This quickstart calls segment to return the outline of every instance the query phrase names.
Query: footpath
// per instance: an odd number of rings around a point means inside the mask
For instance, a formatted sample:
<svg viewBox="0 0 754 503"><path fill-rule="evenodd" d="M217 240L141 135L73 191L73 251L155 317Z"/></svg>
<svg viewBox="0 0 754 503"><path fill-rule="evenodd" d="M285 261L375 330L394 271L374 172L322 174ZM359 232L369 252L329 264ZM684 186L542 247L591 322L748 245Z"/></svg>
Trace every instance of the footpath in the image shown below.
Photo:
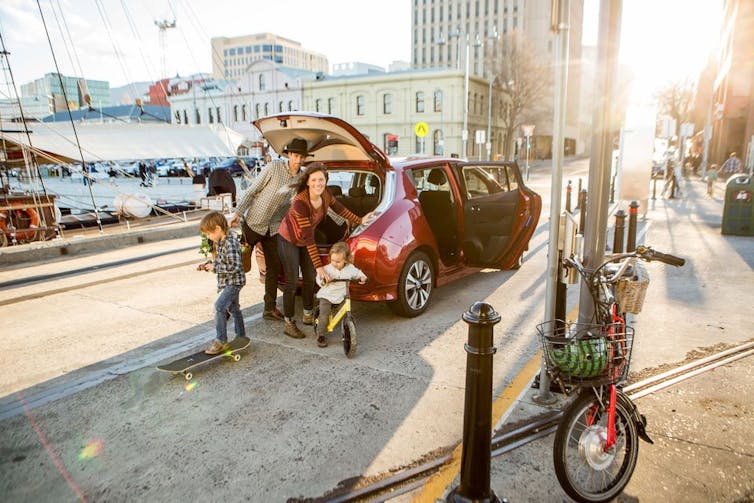
<svg viewBox="0 0 754 503"><path fill-rule="evenodd" d="M724 181L718 182L714 198L706 194L706 183L695 177L683 180L680 198L650 200L646 219L641 219L638 243L686 258L687 264L681 269L654 262L648 265L651 280L642 312L629 320L636 330L630 380L636 381L709 354L754 339L751 321L744 315L753 309L754 261L754 237L720 234L725 190ZM648 420L648 432L655 444L640 443L638 464L631 481L616 501L623 502L754 502L754 372L754 358L749 357L702 374L635 401ZM491 459L491 488L497 496L511 502L564 502L571 501L558 484L553 465L552 452L554 433ZM541 406L533 399L540 391L529 386L539 370L539 361L533 361L504 390L493 393L493 433L509 430L545 413L562 408L567 399L558 393L555 405ZM449 492L460 485L460 445L454 453L454 462L408 496L395 501L433 502L445 501Z"/></svg>

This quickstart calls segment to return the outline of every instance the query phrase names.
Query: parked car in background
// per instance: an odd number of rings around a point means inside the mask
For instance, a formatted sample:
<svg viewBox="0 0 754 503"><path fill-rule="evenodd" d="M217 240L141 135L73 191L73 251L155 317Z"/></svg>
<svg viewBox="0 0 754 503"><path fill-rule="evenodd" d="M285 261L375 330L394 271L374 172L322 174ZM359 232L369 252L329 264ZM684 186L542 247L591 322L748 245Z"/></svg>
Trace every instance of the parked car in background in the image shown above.
<svg viewBox="0 0 754 503"><path fill-rule="evenodd" d="M329 215L317 228L317 240L322 261L327 264L327 251L334 242L345 240L352 251L354 264L370 278L367 285L351 285L351 299L362 301L385 301L398 314L409 317L417 316L427 309L434 289L485 268L507 269L518 267L539 219L541 208L541 197L527 187L516 164L507 162L479 162L447 157L422 156L402 158L390 158L351 125L335 117L304 112L272 115L253 122L275 152L281 152L295 137L306 139L311 156L306 161L322 161L328 168L328 190L357 216L373 211L378 217L368 225L350 229L344 220Z"/></svg>
<svg viewBox="0 0 754 503"><path fill-rule="evenodd" d="M229 171L232 176L237 177L244 176L245 174L240 162L239 158L235 157L231 157L221 161L213 166L211 170L224 169ZM251 167L247 165L247 167Z"/></svg>

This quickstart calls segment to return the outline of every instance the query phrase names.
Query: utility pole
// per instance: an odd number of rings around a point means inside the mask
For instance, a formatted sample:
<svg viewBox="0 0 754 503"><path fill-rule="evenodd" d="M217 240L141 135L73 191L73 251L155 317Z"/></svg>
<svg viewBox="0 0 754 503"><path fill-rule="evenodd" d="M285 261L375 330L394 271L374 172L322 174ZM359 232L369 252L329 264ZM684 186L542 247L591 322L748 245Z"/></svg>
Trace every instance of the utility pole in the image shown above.
<svg viewBox="0 0 754 503"><path fill-rule="evenodd" d="M611 112L615 94L615 78L618 68L618 57L622 8L622 0L600 0L599 17L597 74L595 92L597 99L594 110L593 121L593 133L588 185L588 194L584 235L584 265L588 268L596 267L603 260L606 243L606 234L612 148L612 139L615 129L614 119ZM594 312L593 300L587 288L580 288L579 310L579 322L588 324Z"/></svg>
<svg viewBox="0 0 754 503"><path fill-rule="evenodd" d="M167 39L166 35L167 29L176 27L176 20L174 19L173 21L169 21L165 20L159 21L155 20L154 23L158 28L159 32L159 42L161 53L161 78L167 78L166 69L166 61Z"/></svg>

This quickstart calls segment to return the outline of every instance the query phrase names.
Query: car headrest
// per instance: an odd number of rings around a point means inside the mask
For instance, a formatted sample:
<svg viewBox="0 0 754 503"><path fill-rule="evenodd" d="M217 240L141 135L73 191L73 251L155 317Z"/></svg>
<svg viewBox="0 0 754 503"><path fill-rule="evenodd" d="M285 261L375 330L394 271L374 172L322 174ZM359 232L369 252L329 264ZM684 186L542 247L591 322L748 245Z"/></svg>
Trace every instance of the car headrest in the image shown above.
<svg viewBox="0 0 754 503"><path fill-rule="evenodd" d="M366 195L366 191L364 187L353 187L349 189L349 194L348 192L349 197L363 197Z"/></svg>
<svg viewBox="0 0 754 503"><path fill-rule="evenodd" d="M332 195L337 197L338 196L342 196L342 188L338 185L328 185L327 187Z"/></svg>
<svg viewBox="0 0 754 503"><path fill-rule="evenodd" d="M436 168L431 170L427 179L428 182L434 185L441 185L446 182L446 178L443 170Z"/></svg>

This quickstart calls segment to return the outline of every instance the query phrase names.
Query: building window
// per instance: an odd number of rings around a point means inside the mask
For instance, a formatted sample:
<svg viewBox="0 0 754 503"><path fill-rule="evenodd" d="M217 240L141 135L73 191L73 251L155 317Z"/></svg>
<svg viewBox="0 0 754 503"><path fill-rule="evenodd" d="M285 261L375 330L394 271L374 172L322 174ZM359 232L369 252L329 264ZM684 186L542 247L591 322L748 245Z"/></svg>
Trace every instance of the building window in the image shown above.
<svg viewBox="0 0 754 503"><path fill-rule="evenodd" d="M387 93L383 95L383 112L385 115L392 114L392 95Z"/></svg>
<svg viewBox="0 0 754 503"><path fill-rule="evenodd" d="M260 74L258 80L258 90L261 91L265 91L266 89L266 81L265 76L264 74Z"/></svg>
<svg viewBox="0 0 754 503"><path fill-rule="evenodd" d="M442 103L443 95L441 90L436 90L434 93L434 112L442 112Z"/></svg>
<svg viewBox="0 0 754 503"><path fill-rule="evenodd" d="M359 95L356 99L356 115L361 116L365 115L365 98L363 95Z"/></svg>
<svg viewBox="0 0 754 503"><path fill-rule="evenodd" d="M264 105L264 116L269 115L269 104L267 101Z"/></svg>
<svg viewBox="0 0 754 503"><path fill-rule="evenodd" d="M235 105L233 106L234 122L238 122L239 118L238 113L238 105Z"/></svg>
<svg viewBox="0 0 754 503"><path fill-rule="evenodd" d="M424 92L419 90L416 94L416 112L419 113L424 113L425 109L424 98Z"/></svg>
<svg viewBox="0 0 754 503"><path fill-rule="evenodd" d="M328 101L328 114L332 115L333 114L334 104L334 98L329 98Z"/></svg>
<svg viewBox="0 0 754 503"><path fill-rule="evenodd" d="M187 113L187 112L184 108L183 113L183 122L184 124L188 124Z"/></svg>
<svg viewBox="0 0 754 503"><path fill-rule="evenodd" d="M255 106L255 117L258 118L260 117L260 105L257 103Z"/></svg>
<svg viewBox="0 0 754 503"><path fill-rule="evenodd" d="M242 107L242 121L246 122L245 121L247 120L247 108L246 104L243 104Z"/></svg>
<svg viewBox="0 0 754 503"><path fill-rule="evenodd" d="M195 124L201 124L201 120L200 111L197 109L195 109Z"/></svg>
<svg viewBox="0 0 754 503"><path fill-rule="evenodd" d="M216 107L216 111L217 121L218 123L222 123L221 112L220 107Z"/></svg>
<svg viewBox="0 0 754 503"><path fill-rule="evenodd" d="M444 155L444 139L442 131L438 129L433 132L433 155Z"/></svg>
<svg viewBox="0 0 754 503"><path fill-rule="evenodd" d="M315 102L315 112L320 112L321 103L321 99L316 99Z"/></svg>
<svg viewBox="0 0 754 503"><path fill-rule="evenodd" d="M294 101L290 100L288 102L288 111L293 111L293 102Z"/></svg>
<svg viewBox="0 0 754 503"><path fill-rule="evenodd" d="M282 101L280 101L278 105L278 112L281 113L283 112L284 102Z"/></svg>

